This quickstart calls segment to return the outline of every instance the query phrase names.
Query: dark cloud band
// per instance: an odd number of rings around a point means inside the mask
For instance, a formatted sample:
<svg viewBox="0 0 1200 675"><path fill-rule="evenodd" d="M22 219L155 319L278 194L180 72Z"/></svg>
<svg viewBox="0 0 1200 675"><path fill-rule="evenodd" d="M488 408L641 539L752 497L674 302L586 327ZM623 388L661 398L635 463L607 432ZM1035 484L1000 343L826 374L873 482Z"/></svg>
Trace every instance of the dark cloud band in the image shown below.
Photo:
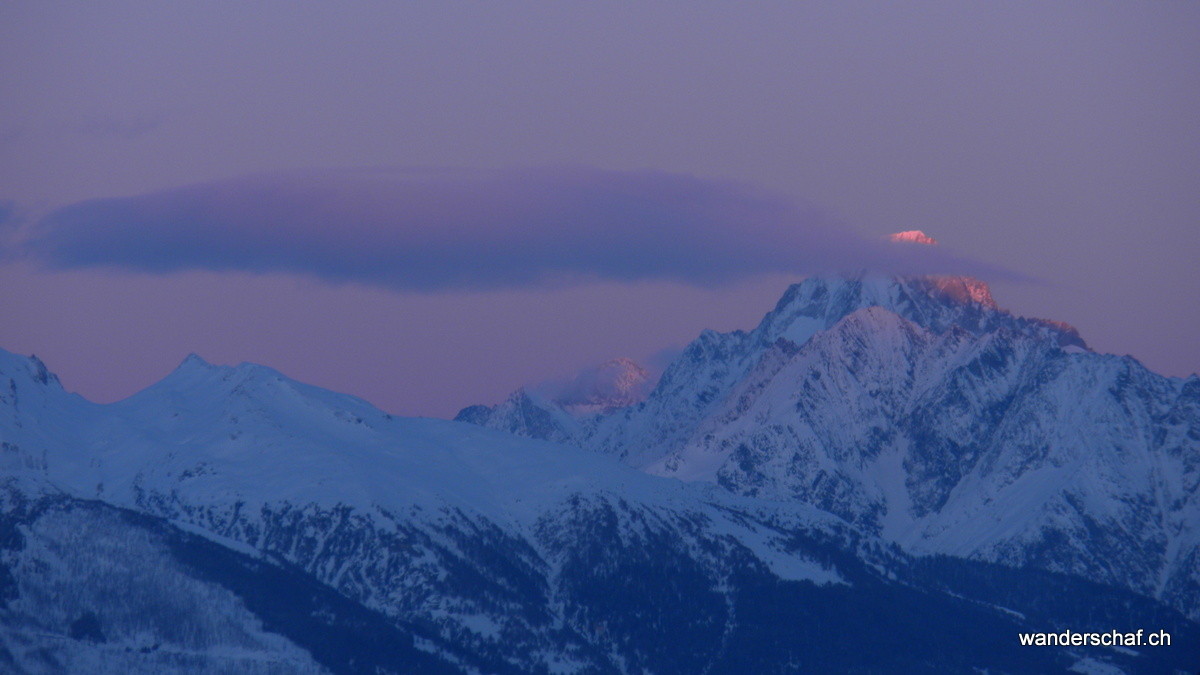
<svg viewBox="0 0 1200 675"><path fill-rule="evenodd" d="M158 274L193 269L299 273L337 282L351 281L419 291L465 288L495 288L579 282L600 279L623 281L663 279L708 286L764 275L869 268L905 273L973 273L985 269L929 247L900 246L859 237L813 206L734 183L660 172L625 172L580 168L542 168L506 171L374 169L275 174L186 187L134 197L85 201L51 212L31 229L22 246L26 255L58 268L116 267Z"/></svg>

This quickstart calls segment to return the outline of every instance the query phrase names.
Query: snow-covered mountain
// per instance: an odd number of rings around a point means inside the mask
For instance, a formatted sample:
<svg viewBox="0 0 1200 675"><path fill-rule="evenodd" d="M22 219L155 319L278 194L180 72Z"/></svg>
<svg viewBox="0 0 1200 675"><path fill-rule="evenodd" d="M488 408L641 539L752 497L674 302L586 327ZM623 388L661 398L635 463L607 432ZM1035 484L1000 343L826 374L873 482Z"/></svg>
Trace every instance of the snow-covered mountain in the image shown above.
<svg viewBox="0 0 1200 675"><path fill-rule="evenodd" d="M961 277L895 278L866 274L850 277L814 277L791 287L752 332L704 333L669 368L646 401L591 420L514 428L501 405L483 423L534 437L549 437L615 457L653 474L719 484L734 493L809 504L838 515L856 527L918 553L937 553L1065 573L1130 589L1200 617L1200 378L1168 378L1148 371L1133 358L1093 353L1070 325L1012 315L997 306L985 282ZM525 419L565 420L546 401L521 401Z"/></svg>
<svg viewBox="0 0 1200 675"><path fill-rule="evenodd" d="M1167 629L1184 644L1198 644L1200 626L1146 597L1065 576L953 559L910 556L848 520L800 501L740 495L712 483L691 483L645 474L604 455L449 421L392 418L358 399L303 385L261 366L222 367L191 357L162 382L122 402L99 406L67 392L39 361L0 351L0 663L17 672L607 672L969 671L1058 672L1085 665L1149 672L1188 664L1188 650L1014 649L1017 630L1105 630L1128 624Z"/></svg>

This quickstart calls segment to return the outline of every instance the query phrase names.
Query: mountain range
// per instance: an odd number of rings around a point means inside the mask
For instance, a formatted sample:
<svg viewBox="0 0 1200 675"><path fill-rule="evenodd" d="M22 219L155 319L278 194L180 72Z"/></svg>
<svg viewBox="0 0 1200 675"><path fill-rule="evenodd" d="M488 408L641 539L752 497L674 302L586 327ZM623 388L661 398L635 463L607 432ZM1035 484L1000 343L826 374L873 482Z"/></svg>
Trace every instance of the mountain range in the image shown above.
<svg viewBox="0 0 1200 675"><path fill-rule="evenodd" d="M38 359L0 351L0 670L19 672L255 672L696 673L797 672L1165 672L1194 670L1200 657L1200 379L1156 376L1131 358L1094 353L1071 327L1000 310L983 282L957 277L896 278L862 275L811 278L792 287L754 331L701 334L652 386L646 370L620 359L553 390L520 390L498 406L471 406L454 421L394 417L357 398L302 384L259 365L217 366L192 355L161 382L123 401L102 406L68 392ZM1169 631L1172 647L1020 647L1017 632L1139 630Z"/></svg>

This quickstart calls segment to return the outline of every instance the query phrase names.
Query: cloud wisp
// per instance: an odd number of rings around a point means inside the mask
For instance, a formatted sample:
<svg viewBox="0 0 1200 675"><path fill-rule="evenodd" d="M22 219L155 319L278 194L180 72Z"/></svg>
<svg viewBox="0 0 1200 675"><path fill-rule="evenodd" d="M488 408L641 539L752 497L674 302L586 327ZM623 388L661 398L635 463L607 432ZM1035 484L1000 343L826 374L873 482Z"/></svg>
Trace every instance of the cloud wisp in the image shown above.
<svg viewBox="0 0 1200 675"><path fill-rule="evenodd" d="M21 254L54 269L107 267L153 273L195 270L296 273L334 282L358 282L409 291L507 288L604 281L668 280L710 287L770 274L872 269L900 273L1010 274L933 247L897 245L860 237L814 206L735 183L654 171L613 171L572 167L511 170L373 169L279 173L190 186L140 196L83 201L51 212L27 230L20 245Z"/></svg>

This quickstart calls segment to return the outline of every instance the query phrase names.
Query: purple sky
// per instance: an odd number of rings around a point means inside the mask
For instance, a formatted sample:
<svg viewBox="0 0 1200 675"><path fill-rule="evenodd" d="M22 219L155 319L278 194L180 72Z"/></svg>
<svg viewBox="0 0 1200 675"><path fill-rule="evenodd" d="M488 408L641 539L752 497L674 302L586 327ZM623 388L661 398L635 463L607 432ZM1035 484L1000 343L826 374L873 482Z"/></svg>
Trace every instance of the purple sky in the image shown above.
<svg viewBox="0 0 1200 675"><path fill-rule="evenodd" d="M40 355L68 386L98 401L118 399L160 378L190 351L216 362L257 361L305 381L364 396L393 413L447 415L472 402L493 402L521 383L553 379L616 355L645 360L708 329L753 326L790 281L824 263L969 270L994 281L996 300L1019 313L1071 321L1097 350L1134 354L1157 371L1179 376L1200 370L1200 271L1200 6L1193 3L690 4L686 3L346 4L117 3L97 7L31 3L0 8L0 348ZM900 261L877 242L880 234L917 227L931 233L949 250Z"/></svg>

